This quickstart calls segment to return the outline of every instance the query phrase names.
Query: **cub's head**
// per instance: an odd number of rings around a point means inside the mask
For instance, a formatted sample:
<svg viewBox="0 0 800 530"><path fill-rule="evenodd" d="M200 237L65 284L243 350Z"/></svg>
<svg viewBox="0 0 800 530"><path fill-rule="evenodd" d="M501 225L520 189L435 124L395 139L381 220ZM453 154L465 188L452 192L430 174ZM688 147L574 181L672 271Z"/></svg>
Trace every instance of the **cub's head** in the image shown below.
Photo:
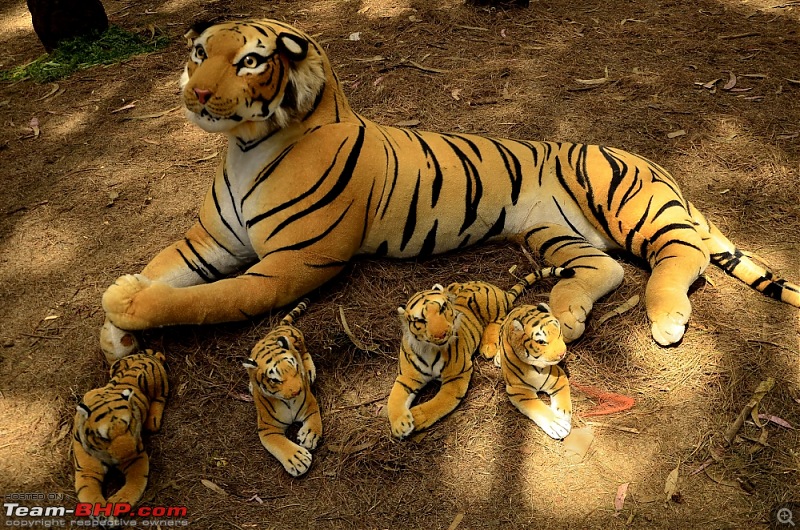
<svg viewBox="0 0 800 530"><path fill-rule="evenodd" d="M267 398L275 398L283 401L287 401L296 397L302 392L306 379L301 356L290 340L284 336L273 337L269 335L257 343L252 351L250 357L242 363L249 373L251 394L257 391Z"/></svg>
<svg viewBox="0 0 800 530"><path fill-rule="evenodd" d="M453 306L454 296L438 284L431 289L418 292L409 299L405 307L398 307L398 312L405 331L418 341L440 346L444 345L450 341L454 334L459 314Z"/></svg>
<svg viewBox="0 0 800 530"><path fill-rule="evenodd" d="M189 120L209 132L229 132L244 125L246 137L248 127L268 131L285 126L294 119L310 111L325 82L322 56L316 45L302 32L279 22L265 19L256 21L222 23L205 27L198 25L186 34L191 43L191 51L181 82L183 103Z"/></svg>
<svg viewBox="0 0 800 530"><path fill-rule="evenodd" d="M516 355L523 363L543 368L547 366L559 363L564 357L567 351L559 320L552 315L547 304L541 303L536 306L526 305L519 306L508 313L501 327L501 334L511 347Z"/></svg>
<svg viewBox="0 0 800 530"><path fill-rule="evenodd" d="M75 418L74 435L88 453L109 466L114 466L127 461L143 451L141 436L142 423L141 410L134 401L138 398L130 388L107 386L87 392L78 406Z"/></svg>

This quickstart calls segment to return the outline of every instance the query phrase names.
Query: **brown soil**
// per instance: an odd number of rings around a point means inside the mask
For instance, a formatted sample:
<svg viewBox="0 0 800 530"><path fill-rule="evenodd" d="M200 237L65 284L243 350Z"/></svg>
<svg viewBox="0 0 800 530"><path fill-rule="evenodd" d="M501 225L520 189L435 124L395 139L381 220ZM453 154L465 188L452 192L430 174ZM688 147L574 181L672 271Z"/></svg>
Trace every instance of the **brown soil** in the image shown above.
<svg viewBox="0 0 800 530"><path fill-rule="evenodd" d="M671 169L690 199L744 249L755 253L783 276L800 280L800 5L780 0L649 0L581 3L545 0L511 11L468 8L459 0L430 3L403 0L230 2L106 0L110 20L129 29L155 27L174 38L166 51L80 72L54 84L15 83L0 86L2 195L0 211L0 492L64 493L67 508L74 504L68 432L78 397L108 378L97 342L102 291L120 274L139 271L154 254L189 228L223 148L223 140L187 125L179 111L139 120L179 105L177 81L186 57L182 34L193 19L267 16L290 22L316 36L327 50L356 110L384 124L418 121L420 128L488 133L514 137L604 143L637 152ZM695 310L683 343L665 350L652 343L642 305L601 325L592 320L584 338L570 347L569 367L573 382L635 397L631 411L603 417L583 416L597 402L576 390L574 428L590 428L595 438L585 458L573 457L509 405L498 370L480 360L463 406L424 435L403 443L391 440L383 406L395 374L399 329L394 309L416 290L449 280L481 279L511 286L510 266L531 267L519 248L497 245L421 262L362 259L317 294L308 314L300 320L318 367L317 391L326 432L308 475L292 480L259 443L241 359L279 317L278 313L250 323L147 332L144 343L167 351L172 388L163 431L146 439L153 460L146 506L186 505L192 527L214 529L321 528L764 528L776 503L800 499L800 432L769 424L762 444L758 427L746 422L733 446L726 448L722 437L761 381L773 376L776 382L760 410L800 426L799 311L761 296L712 267L691 295ZM23 0L8 0L0 6L0 62L3 68L25 63L42 53ZM647 272L628 262L624 285L596 306L595 318L642 291ZM355 338L374 350L360 351L340 325L342 310ZM679 465L676 493L666 500L666 478ZM615 515L615 492L629 483L622 513ZM542 286L524 300L546 300ZM732 72L738 79L733 90L723 89ZM201 480L216 484L225 494L209 489ZM37 117L39 135L29 128Z"/></svg>

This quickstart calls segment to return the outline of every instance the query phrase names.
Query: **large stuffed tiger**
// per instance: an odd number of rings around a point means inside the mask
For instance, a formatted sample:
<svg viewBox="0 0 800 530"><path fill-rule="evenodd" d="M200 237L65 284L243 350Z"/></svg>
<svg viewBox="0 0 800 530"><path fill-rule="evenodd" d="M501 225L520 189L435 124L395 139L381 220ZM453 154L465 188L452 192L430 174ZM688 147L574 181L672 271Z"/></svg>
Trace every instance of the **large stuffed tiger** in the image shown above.
<svg viewBox="0 0 800 530"><path fill-rule="evenodd" d="M324 50L305 33L276 20L223 23L191 32L191 53L180 85L188 119L208 132L225 134L229 145L194 225L184 237L159 253L140 274L119 277L102 297L107 319L100 343L111 355L124 355L136 346L128 331L178 324L200 324L244 319L289 303L332 278L358 252L397 257L428 256L499 238L527 243L553 265L575 268L576 276L559 281L549 301L568 341L579 337L595 300L619 286L624 269L605 252L619 248L646 260L653 270L645 292L653 338L664 346L681 340L691 309L686 290L711 261L766 295L800 307L800 287L776 278L745 256L682 195L674 179L660 165L616 148L581 144L508 140L465 134L443 134L377 125L352 111Z"/></svg>
<svg viewBox="0 0 800 530"><path fill-rule="evenodd" d="M518 296L535 282L548 276L571 277L573 270L552 267L529 274L507 291L486 282L478 281L452 283L445 288L437 284L431 289L418 292L411 296L406 305L397 309L404 329L399 357L399 372L388 398L387 409L392 435L402 440L416 430L426 429L456 408L466 395L473 370L472 356L484 341L493 346L497 341L499 326L496 322L507 314ZM430 381L441 381L441 386L431 399L412 407L410 406L418 394ZM498 328L495 332L485 333L492 325Z"/></svg>
<svg viewBox="0 0 800 530"><path fill-rule="evenodd" d="M500 326L499 339L495 363L501 367L510 400L520 412L532 420L552 438L561 439L567 436L571 429L572 408L569 383L566 374L558 364L566 354L566 347L559 321L552 315L547 304L517 306L508 313ZM548 394L550 398L550 405L545 404L538 396L539 391Z"/></svg>
<svg viewBox="0 0 800 530"><path fill-rule="evenodd" d="M79 502L104 504L122 502L134 505L140 500L146 488L149 471L149 458L142 441L142 428L154 433L160 429L165 405L169 390L167 375L163 365L165 358L162 352L147 351L115 361L110 370L111 379L107 385L87 392L78 406L74 421L73 438L73 460L75 471L75 487ZM104 479L109 468L117 468L124 474L125 484L106 501L103 491Z"/></svg>
<svg viewBox="0 0 800 530"><path fill-rule="evenodd" d="M322 425L319 407L311 388L316 376L314 363L306 348L302 332L293 325L294 320L306 310L307 302L303 301L283 318L279 324L254 346L248 359L243 363L248 372L250 391L254 399L257 413L258 433L263 446L276 458L292 476L300 476L308 470L312 461L310 450L315 449L322 435ZM286 431L295 421L303 424L297 433L298 444L286 437Z"/></svg>

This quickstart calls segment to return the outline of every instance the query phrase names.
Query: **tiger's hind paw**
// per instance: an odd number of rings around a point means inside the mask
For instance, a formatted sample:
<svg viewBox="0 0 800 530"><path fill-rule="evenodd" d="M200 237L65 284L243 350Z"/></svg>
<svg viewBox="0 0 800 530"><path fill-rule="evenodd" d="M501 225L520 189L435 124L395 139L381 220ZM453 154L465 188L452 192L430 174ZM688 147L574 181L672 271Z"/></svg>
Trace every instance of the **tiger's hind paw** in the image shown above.
<svg viewBox="0 0 800 530"><path fill-rule="evenodd" d="M139 348L137 339L132 332L115 327L107 318L100 332L100 347L104 354L109 365L111 365L117 360L137 352Z"/></svg>
<svg viewBox="0 0 800 530"><path fill-rule="evenodd" d="M686 322L680 323L666 318L661 321L652 321L651 330L653 338L660 346L669 346L678 343L682 338L685 332Z"/></svg>

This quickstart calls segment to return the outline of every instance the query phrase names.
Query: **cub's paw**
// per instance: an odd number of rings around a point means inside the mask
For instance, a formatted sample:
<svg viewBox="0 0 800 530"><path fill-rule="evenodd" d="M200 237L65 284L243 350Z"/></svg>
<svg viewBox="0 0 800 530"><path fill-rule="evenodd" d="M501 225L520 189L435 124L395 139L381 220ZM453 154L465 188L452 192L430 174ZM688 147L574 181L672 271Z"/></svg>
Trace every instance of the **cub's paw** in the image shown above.
<svg viewBox="0 0 800 530"><path fill-rule="evenodd" d="M306 448L297 446L297 451L286 460L281 462L287 472L294 477L300 476L306 473L311 466L312 458L311 453Z"/></svg>
<svg viewBox="0 0 800 530"><path fill-rule="evenodd" d="M410 411L407 410L398 418L391 422L391 428L392 436L397 439L403 439L410 435L414 431L415 427L414 418Z"/></svg>
<svg viewBox="0 0 800 530"><path fill-rule="evenodd" d="M138 351L139 347L135 336L131 332L119 328L115 326L107 319L106 319L100 333L100 347L104 354L109 365L122 358Z"/></svg>
<svg viewBox="0 0 800 530"><path fill-rule="evenodd" d="M554 439L563 439L571 432L571 415L566 415L554 414L552 419L541 421L537 423L547 435Z"/></svg>
<svg viewBox="0 0 800 530"><path fill-rule="evenodd" d="M316 448L319 442L321 435L310 428L308 424L304 424L300 429L297 434L297 439L300 445L307 449L312 450Z"/></svg>

